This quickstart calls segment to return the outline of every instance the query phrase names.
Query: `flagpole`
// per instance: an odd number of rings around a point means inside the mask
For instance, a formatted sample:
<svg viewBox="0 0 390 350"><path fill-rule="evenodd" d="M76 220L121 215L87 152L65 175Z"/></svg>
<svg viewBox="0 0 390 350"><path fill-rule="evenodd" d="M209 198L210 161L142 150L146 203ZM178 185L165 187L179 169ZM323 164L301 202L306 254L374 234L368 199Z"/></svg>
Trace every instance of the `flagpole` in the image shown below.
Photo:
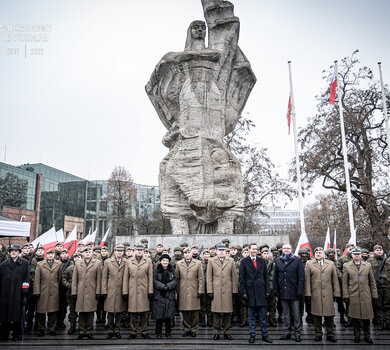
<svg viewBox="0 0 390 350"><path fill-rule="evenodd" d="M390 133L389 120L387 110L387 106L385 93L383 81L382 71L381 66L381 62L378 62L380 77L381 86L382 96L383 111L386 129L387 137L387 147L389 155L390 157Z"/></svg>
<svg viewBox="0 0 390 350"><path fill-rule="evenodd" d="M340 88L337 82L337 91L339 107L340 125L341 129L342 143L343 156L344 160L344 165L346 185L347 196L348 206L349 218L350 230L351 238L355 231L354 222L351 191L350 184L349 170L348 167L347 150L345 132L344 122L341 93ZM336 73L337 81L338 79L338 68L337 61L334 61L335 65Z"/></svg>
<svg viewBox="0 0 390 350"><path fill-rule="evenodd" d="M299 154L297 136L296 124L295 111L295 103L294 99L292 79L291 66L291 61L288 61L289 71L290 88L291 106L291 112L293 123L294 146L295 148L295 159L297 174L297 180L299 204L300 218L301 234L306 231L305 230L304 215L302 190L301 179L301 174L299 160Z"/></svg>

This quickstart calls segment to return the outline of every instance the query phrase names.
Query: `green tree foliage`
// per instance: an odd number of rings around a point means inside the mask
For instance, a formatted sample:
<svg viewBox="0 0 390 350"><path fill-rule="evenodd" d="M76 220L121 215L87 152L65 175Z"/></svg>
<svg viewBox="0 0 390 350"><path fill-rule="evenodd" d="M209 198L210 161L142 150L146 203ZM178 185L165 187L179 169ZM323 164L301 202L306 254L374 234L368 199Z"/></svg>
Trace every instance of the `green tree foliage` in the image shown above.
<svg viewBox="0 0 390 350"><path fill-rule="evenodd" d="M0 206L6 206L18 208L23 208L26 206L28 181L19 178L18 176L11 173L7 173L5 177L0 179Z"/></svg>

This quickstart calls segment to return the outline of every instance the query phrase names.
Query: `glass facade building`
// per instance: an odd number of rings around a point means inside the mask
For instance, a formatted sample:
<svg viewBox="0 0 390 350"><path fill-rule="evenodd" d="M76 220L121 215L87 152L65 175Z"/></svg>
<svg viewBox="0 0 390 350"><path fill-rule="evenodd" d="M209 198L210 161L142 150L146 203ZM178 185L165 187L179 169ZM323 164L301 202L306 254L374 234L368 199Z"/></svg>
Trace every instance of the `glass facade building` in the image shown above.
<svg viewBox="0 0 390 350"><path fill-rule="evenodd" d="M289 231L294 225L300 221L300 214L299 210L291 209L284 209L278 206L267 206L263 208L264 216L259 217L258 221L260 225L260 229L262 233L271 234L276 234L289 233Z"/></svg>

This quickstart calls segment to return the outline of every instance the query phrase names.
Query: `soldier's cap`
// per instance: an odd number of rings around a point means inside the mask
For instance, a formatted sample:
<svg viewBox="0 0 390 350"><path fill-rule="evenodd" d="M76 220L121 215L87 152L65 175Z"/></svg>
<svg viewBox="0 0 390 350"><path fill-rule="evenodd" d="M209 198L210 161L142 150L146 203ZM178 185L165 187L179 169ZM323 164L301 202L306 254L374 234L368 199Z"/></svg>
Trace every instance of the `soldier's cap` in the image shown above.
<svg viewBox="0 0 390 350"><path fill-rule="evenodd" d="M279 250L275 247L271 247L270 249L272 253L273 252Z"/></svg>
<svg viewBox="0 0 390 350"><path fill-rule="evenodd" d="M365 248L364 248L361 250L363 255L363 253L369 254L369 250Z"/></svg>
<svg viewBox="0 0 390 350"><path fill-rule="evenodd" d="M209 250L214 249L216 249L215 245L211 245L209 248Z"/></svg>
<svg viewBox="0 0 390 350"><path fill-rule="evenodd" d="M130 243L129 242L125 242L122 244L126 247L130 247Z"/></svg>
<svg viewBox="0 0 390 350"><path fill-rule="evenodd" d="M233 245L230 246L231 251L233 249L237 249L237 246L233 244Z"/></svg>
<svg viewBox="0 0 390 350"><path fill-rule="evenodd" d="M300 250L299 248L298 254L300 255L305 254L303 255L308 255L309 253L306 249L302 248Z"/></svg>
<svg viewBox="0 0 390 350"><path fill-rule="evenodd" d="M27 248L29 248L29 244L27 243L23 245L22 248L22 249Z"/></svg>
<svg viewBox="0 0 390 350"><path fill-rule="evenodd" d="M329 248L324 252L327 254L335 254L335 252L333 248Z"/></svg>
<svg viewBox="0 0 390 350"><path fill-rule="evenodd" d="M247 251L248 252L249 251L248 248L243 248L242 252Z"/></svg>
<svg viewBox="0 0 390 350"><path fill-rule="evenodd" d="M383 250L383 247L380 245L375 245L373 248L374 251L377 249Z"/></svg>
<svg viewBox="0 0 390 350"><path fill-rule="evenodd" d="M92 248L90 246L86 246L84 250L83 251L83 252L92 251Z"/></svg>
<svg viewBox="0 0 390 350"><path fill-rule="evenodd" d="M262 247L260 250L261 253L265 252L269 252L269 247Z"/></svg>
<svg viewBox="0 0 390 350"><path fill-rule="evenodd" d="M77 257L80 257L81 259L81 255L79 253L75 253L73 256L73 259Z"/></svg>
<svg viewBox="0 0 390 350"><path fill-rule="evenodd" d="M225 250L226 248L227 247L223 244L218 244L217 246L216 244L216 249L219 250Z"/></svg>
<svg viewBox="0 0 390 350"><path fill-rule="evenodd" d="M210 254L209 250L208 249L204 249L206 250L203 250L202 255L204 255L206 253Z"/></svg>
<svg viewBox="0 0 390 350"><path fill-rule="evenodd" d="M101 251L101 247L99 245L95 245L93 249L95 251Z"/></svg>
<svg viewBox="0 0 390 350"><path fill-rule="evenodd" d="M40 250L44 250L44 247L43 246L39 246L37 249L37 251Z"/></svg>
<svg viewBox="0 0 390 350"><path fill-rule="evenodd" d="M226 238L222 240L222 243L230 243L229 239Z"/></svg>
<svg viewBox="0 0 390 350"><path fill-rule="evenodd" d="M171 257L167 254L162 254L160 258L159 259L161 262L162 260L163 259L169 259L167 260L171 261Z"/></svg>
<svg viewBox="0 0 390 350"><path fill-rule="evenodd" d="M282 242L278 242L276 245L276 249L278 250L281 249L284 243Z"/></svg>
<svg viewBox="0 0 390 350"><path fill-rule="evenodd" d="M147 239L143 239L139 242L144 243L148 243L148 240Z"/></svg>
<svg viewBox="0 0 390 350"><path fill-rule="evenodd" d="M191 252L192 253L191 249L187 247L183 249L183 253Z"/></svg>
<svg viewBox="0 0 390 350"><path fill-rule="evenodd" d="M92 241L88 241L86 244L86 246L91 246L92 247L93 246L93 242Z"/></svg>
<svg viewBox="0 0 390 350"><path fill-rule="evenodd" d="M68 253L68 249L64 248L61 250L61 253L66 252L64 253Z"/></svg>
<svg viewBox="0 0 390 350"><path fill-rule="evenodd" d="M199 249L197 245L194 245L190 248L193 249Z"/></svg>
<svg viewBox="0 0 390 350"><path fill-rule="evenodd" d="M351 254L361 254L362 252L360 248L359 247L355 247L351 250Z"/></svg>
<svg viewBox="0 0 390 350"><path fill-rule="evenodd" d="M55 245L55 247L62 246L62 243L61 242L57 242Z"/></svg>
<svg viewBox="0 0 390 350"><path fill-rule="evenodd" d="M85 246L84 242L80 241L78 244L78 246Z"/></svg>
<svg viewBox="0 0 390 350"><path fill-rule="evenodd" d="M310 252L311 249L307 246L300 248L307 251L307 253L311 253Z"/></svg>
<svg viewBox="0 0 390 350"><path fill-rule="evenodd" d="M107 251L108 251L108 247L107 246L103 246L102 248L101 246L101 251L104 251L102 250Z"/></svg>
<svg viewBox="0 0 390 350"><path fill-rule="evenodd" d="M267 244L262 244L261 246L260 244L259 250L262 251L262 249L266 247L269 251L269 245Z"/></svg>
<svg viewBox="0 0 390 350"><path fill-rule="evenodd" d="M163 247L163 244L160 243L155 246L157 247Z"/></svg>
<svg viewBox="0 0 390 350"><path fill-rule="evenodd" d="M127 250L131 251L135 251L133 250L135 249L129 246L127 246L126 248L125 246L125 251L129 251Z"/></svg>
<svg viewBox="0 0 390 350"><path fill-rule="evenodd" d="M16 250L21 252L21 248L20 245L12 244L14 245L12 245L8 248L8 252L10 252L12 250Z"/></svg>
<svg viewBox="0 0 390 350"><path fill-rule="evenodd" d="M136 244L134 248L136 249L134 250L145 250L145 248L143 244Z"/></svg>
<svg viewBox="0 0 390 350"><path fill-rule="evenodd" d="M46 254L50 254L53 253L54 254L55 253L54 249L48 249L46 252Z"/></svg>
<svg viewBox="0 0 390 350"><path fill-rule="evenodd" d="M353 246L351 247L356 246L352 243L347 243L346 246L346 248L350 247Z"/></svg>
<svg viewBox="0 0 390 350"><path fill-rule="evenodd" d="M314 250L314 252L320 251L324 251L323 247L316 247Z"/></svg>
<svg viewBox="0 0 390 350"><path fill-rule="evenodd" d="M183 242L179 245L182 247L186 246L186 247L190 246L187 244L189 243Z"/></svg>
<svg viewBox="0 0 390 350"><path fill-rule="evenodd" d="M183 252L183 249L180 247L175 247L174 250L174 252L178 251Z"/></svg>
<svg viewBox="0 0 390 350"><path fill-rule="evenodd" d="M237 250L242 250L242 246L238 245L236 246Z"/></svg>
<svg viewBox="0 0 390 350"><path fill-rule="evenodd" d="M119 244L114 246L114 250L120 251L124 251L125 247L124 249L124 245Z"/></svg>

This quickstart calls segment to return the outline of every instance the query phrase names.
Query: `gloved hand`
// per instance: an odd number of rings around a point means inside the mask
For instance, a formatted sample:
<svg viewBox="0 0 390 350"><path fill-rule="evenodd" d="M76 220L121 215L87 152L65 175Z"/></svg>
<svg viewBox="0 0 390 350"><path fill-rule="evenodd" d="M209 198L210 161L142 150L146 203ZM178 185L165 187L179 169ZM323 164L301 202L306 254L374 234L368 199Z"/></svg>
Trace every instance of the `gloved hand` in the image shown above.
<svg viewBox="0 0 390 350"><path fill-rule="evenodd" d="M76 303L77 299L77 294L73 295L72 296L72 297Z"/></svg>
<svg viewBox="0 0 390 350"><path fill-rule="evenodd" d="M127 302L128 300L128 294L124 294L123 297L124 301Z"/></svg>
<svg viewBox="0 0 390 350"><path fill-rule="evenodd" d="M243 300L248 301L248 295L247 294L243 294L242 297Z"/></svg>
<svg viewBox="0 0 390 350"><path fill-rule="evenodd" d="M349 298L343 298L343 300L345 303L349 303Z"/></svg>
<svg viewBox="0 0 390 350"><path fill-rule="evenodd" d="M377 305L378 303L378 298L372 298L372 301L374 305Z"/></svg>
<svg viewBox="0 0 390 350"><path fill-rule="evenodd" d="M307 296L306 295L305 300L307 303L311 303L311 296Z"/></svg>
<svg viewBox="0 0 390 350"><path fill-rule="evenodd" d="M154 295L153 293L149 293L148 296L149 300L152 300Z"/></svg>
<svg viewBox="0 0 390 350"><path fill-rule="evenodd" d="M207 295L208 299L213 300L213 293L208 293Z"/></svg>
<svg viewBox="0 0 390 350"><path fill-rule="evenodd" d="M96 300L98 300L100 295L98 294L95 295Z"/></svg>
<svg viewBox="0 0 390 350"><path fill-rule="evenodd" d="M107 294L102 294L101 296L103 299L104 301L107 297Z"/></svg>
<svg viewBox="0 0 390 350"><path fill-rule="evenodd" d="M35 296L38 301L40 297L40 294L36 294Z"/></svg>
<svg viewBox="0 0 390 350"><path fill-rule="evenodd" d="M164 285L163 290L163 291L167 292L165 291L169 291L167 290L169 289L167 285Z"/></svg>
<svg viewBox="0 0 390 350"><path fill-rule="evenodd" d="M197 297L198 299L202 297L203 295L203 293L197 293Z"/></svg>

